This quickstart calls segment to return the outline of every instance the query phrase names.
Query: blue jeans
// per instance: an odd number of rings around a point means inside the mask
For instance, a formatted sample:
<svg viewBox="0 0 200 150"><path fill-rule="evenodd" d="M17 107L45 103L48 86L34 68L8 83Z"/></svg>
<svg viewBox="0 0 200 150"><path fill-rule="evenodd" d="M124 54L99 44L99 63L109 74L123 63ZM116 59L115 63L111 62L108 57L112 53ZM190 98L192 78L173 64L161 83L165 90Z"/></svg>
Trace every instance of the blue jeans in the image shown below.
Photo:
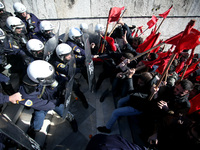
<svg viewBox="0 0 200 150"><path fill-rule="evenodd" d="M48 111L40 110L35 110L33 115L31 126L35 131L38 131L42 128L45 117ZM60 104L60 105L55 107L54 111L59 115L62 117L64 109L64 104Z"/></svg>
<svg viewBox="0 0 200 150"><path fill-rule="evenodd" d="M121 98L118 102L117 106L118 108L113 111L111 116L109 120L106 125L107 130L108 129L111 129L114 124L119 117L123 116L127 116L138 115L142 113L142 112L130 106L126 106L124 108L123 105L128 101L129 101L130 96L128 94L128 96Z"/></svg>

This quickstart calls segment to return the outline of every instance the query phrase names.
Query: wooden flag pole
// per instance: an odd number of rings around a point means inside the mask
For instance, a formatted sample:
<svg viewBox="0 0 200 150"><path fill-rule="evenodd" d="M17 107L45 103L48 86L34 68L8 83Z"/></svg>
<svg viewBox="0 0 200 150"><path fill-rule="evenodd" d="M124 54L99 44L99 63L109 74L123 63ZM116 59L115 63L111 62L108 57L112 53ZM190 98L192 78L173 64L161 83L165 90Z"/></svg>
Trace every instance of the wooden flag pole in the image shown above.
<svg viewBox="0 0 200 150"><path fill-rule="evenodd" d="M109 23L107 22L106 30L105 33L104 40L106 40L106 39L108 28ZM105 47L105 43L103 43L102 46L101 53L103 53Z"/></svg>
<svg viewBox="0 0 200 150"><path fill-rule="evenodd" d="M112 29L108 36L109 38L117 26L118 23L116 23L114 27ZM122 14L120 18L118 19L121 19L124 15L127 10L128 9L125 9Z"/></svg>
<svg viewBox="0 0 200 150"><path fill-rule="evenodd" d="M166 18L163 18L163 19L157 29L155 33L157 33L160 27Z"/></svg>
<svg viewBox="0 0 200 150"><path fill-rule="evenodd" d="M144 32L148 30L148 27L138 36L139 38Z"/></svg>
<svg viewBox="0 0 200 150"><path fill-rule="evenodd" d="M130 60L131 61L132 61L140 57L154 49L166 43L163 43L165 42L161 43L153 47L148 50L147 50L144 52L139 54Z"/></svg>
<svg viewBox="0 0 200 150"><path fill-rule="evenodd" d="M164 71L160 79L157 83L155 88L158 88L159 87L167 72L172 63L175 58L177 54L175 53L173 53ZM155 93L153 91L149 97L149 101L151 101Z"/></svg>

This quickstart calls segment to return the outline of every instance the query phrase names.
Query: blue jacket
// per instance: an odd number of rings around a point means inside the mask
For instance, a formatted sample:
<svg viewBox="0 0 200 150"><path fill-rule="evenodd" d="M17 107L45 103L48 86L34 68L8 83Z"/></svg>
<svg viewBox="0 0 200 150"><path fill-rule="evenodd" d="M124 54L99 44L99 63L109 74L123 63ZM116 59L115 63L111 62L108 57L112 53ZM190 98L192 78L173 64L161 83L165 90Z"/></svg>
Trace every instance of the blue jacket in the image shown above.
<svg viewBox="0 0 200 150"><path fill-rule="evenodd" d="M68 41L66 42L72 49L76 59L76 63L78 64L82 64L82 66L85 62L85 50L84 49L80 47L72 41Z"/></svg>
<svg viewBox="0 0 200 150"><path fill-rule="evenodd" d="M34 14L30 13L31 20L32 22L31 21L32 25L34 25L35 28L34 31L29 31L28 28L28 24L26 20L27 19L22 19L22 21L23 21L25 25L27 30L28 30L28 35L29 39L34 39L38 36L35 35L39 32L40 32L39 25L40 25L40 21Z"/></svg>
<svg viewBox="0 0 200 150"><path fill-rule="evenodd" d="M3 95L5 94L0 93L0 104L6 103L9 102L9 96L7 95Z"/></svg>
<svg viewBox="0 0 200 150"><path fill-rule="evenodd" d="M29 94L28 95L26 91L25 90L25 89L23 85L21 87L20 85L19 91L22 95L22 101L19 102L19 103L28 107L30 107L37 110L46 110L44 111L53 110L55 108L57 100L55 99L54 94L56 89L51 89L48 87L46 87L45 91L42 97L43 98L38 98L38 97L42 92L43 87L42 86L38 86L37 88L38 89L33 92Z"/></svg>

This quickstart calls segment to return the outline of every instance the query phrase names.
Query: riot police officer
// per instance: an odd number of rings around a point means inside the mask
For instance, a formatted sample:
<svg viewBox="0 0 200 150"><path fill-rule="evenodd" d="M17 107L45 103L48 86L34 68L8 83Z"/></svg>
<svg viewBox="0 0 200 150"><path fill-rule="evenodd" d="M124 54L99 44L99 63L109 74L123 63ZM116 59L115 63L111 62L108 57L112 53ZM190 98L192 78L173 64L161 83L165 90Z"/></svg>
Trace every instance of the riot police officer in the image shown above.
<svg viewBox="0 0 200 150"><path fill-rule="evenodd" d="M36 39L38 39L44 43L44 44L51 38L55 35L53 32L54 28L55 28L50 21L41 21L39 26L40 32L38 34Z"/></svg>
<svg viewBox="0 0 200 150"><path fill-rule="evenodd" d="M19 17L24 23L26 27L28 33L27 34L29 39L31 39L36 38L38 33L40 30L39 31L40 20L32 13L28 13L26 8L23 4L19 2L15 2L13 5L13 8L15 12L14 12L16 15L16 17Z"/></svg>
<svg viewBox="0 0 200 150"><path fill-rule="evenodd" d="M8 61L12 66L10 70L11 70L11 73L17 73L19 76L20 82L22 78L26 71L27 65L29 64L30 60L29 54L30 55L26 49L27 37L25 36L26 30L26 28L22 20L16 17L11 16L7 18L6 22L6 26L8 29L7 36L7 40L5 48L10 50L7 52L8 56L7 57Z"/></svg>
<svg viewBox="0 0 200 150"><path fill-rule="evenodd" d="M62 117L64 109L63 100L59 98L58 91L60 90L58 82L55 79L55 71L53 66L49 63L43 60L36 60L31 63L30 64L27 69L27 75L24 76L23 81L23 85L19 87L21 88L19 90L22 95L22 101L18 102L21 104L34 109L34 113L31 121L31 125L28 131L28 134L32 137L34 137L36 132L40 131L41 128L46 115L49 110L53 110L59 114ZM72 114L71 114L65 119L69 120L74 132L78 130L77 124Z"/></svg>
<svg viewBox="0 0 200 150"><path fill-rule="evenodd" d="M72 49L68 44L62 43L58 45L56 49L56 55L57 56L51 57L56 59L50 61L55 68L56 72L59 76L61 80L63 80L62 84L63 83L66 83L71 77L69 75L69 62L72 57L75 57L72 54ZM76 95L81 101L84 107L87 108L88 108L88 103L84 95L80 90L79 85L77 82L77 80L74 80L73 85L73 90ZM76 68L76 72L80 72L79 69L81 68ZM62 86L65 87L65 84Z"/></svg>

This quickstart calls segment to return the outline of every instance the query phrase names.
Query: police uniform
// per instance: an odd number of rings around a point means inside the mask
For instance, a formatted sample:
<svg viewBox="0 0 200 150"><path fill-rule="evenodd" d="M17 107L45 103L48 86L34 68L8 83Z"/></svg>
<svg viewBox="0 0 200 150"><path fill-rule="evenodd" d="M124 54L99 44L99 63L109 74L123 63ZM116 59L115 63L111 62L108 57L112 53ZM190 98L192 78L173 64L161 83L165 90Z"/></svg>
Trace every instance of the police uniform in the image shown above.
<svg viewBox="0 0 200 150"><path fill-rule="evenodd" d="M37 38L37 35L40 31L39 27L40 21L34 14L30 13L31 24L35 27L33 31L29 29L29 25L26 20L25 18L20 18L24 23L26 27L26 28L28 31L28 35L29 39L33 39Z"/></svg>
<svg viewBox="0 0 200 150"><path fill-rule="evenodd" d="M56 57L55 55L56 59L50 63L54 66L54 67L57 75L59 79L57 79L63 88L65 88L66 81L67 82L68 82L70 78L68 74L69 70L69 66L68 64L64 64L60 59ZM86 99L84 95L80 90L79 86L76 80L74 80L73 85L73 90L77 97L79 97L79 98L82 102L84 107L87 108L88 108L88 104ZM76 68L76 73L81 71L80 70L79 68Z"/></svg>
<svg viewBox="0 0 200 150"><path fill-rule="evenodd" d="M34 112L31 123L31 129L32 127L35 131L39 131L41 128L46 115L49 110L55 110L62 118L62 115L64 110L64 106L62 103L61 105L57 96L57 88L52 88L49 86L45 87L45 91L41 85L40 87L40 85L36 87L34 92L30 93L27 93L23 84L22 87L21 85L19 91L22 95L22 100L18 102L20 103L18 104L26 105L24 106L30 107L34 109Z"/></svg>
<svg viewBox="0 0 200 150"><path fill-rule="evenodd" d="M83 65L85 62L85 50L76 44L72 41L68 40L66 43L71 47L75 56L77 65Z"/></svg>

